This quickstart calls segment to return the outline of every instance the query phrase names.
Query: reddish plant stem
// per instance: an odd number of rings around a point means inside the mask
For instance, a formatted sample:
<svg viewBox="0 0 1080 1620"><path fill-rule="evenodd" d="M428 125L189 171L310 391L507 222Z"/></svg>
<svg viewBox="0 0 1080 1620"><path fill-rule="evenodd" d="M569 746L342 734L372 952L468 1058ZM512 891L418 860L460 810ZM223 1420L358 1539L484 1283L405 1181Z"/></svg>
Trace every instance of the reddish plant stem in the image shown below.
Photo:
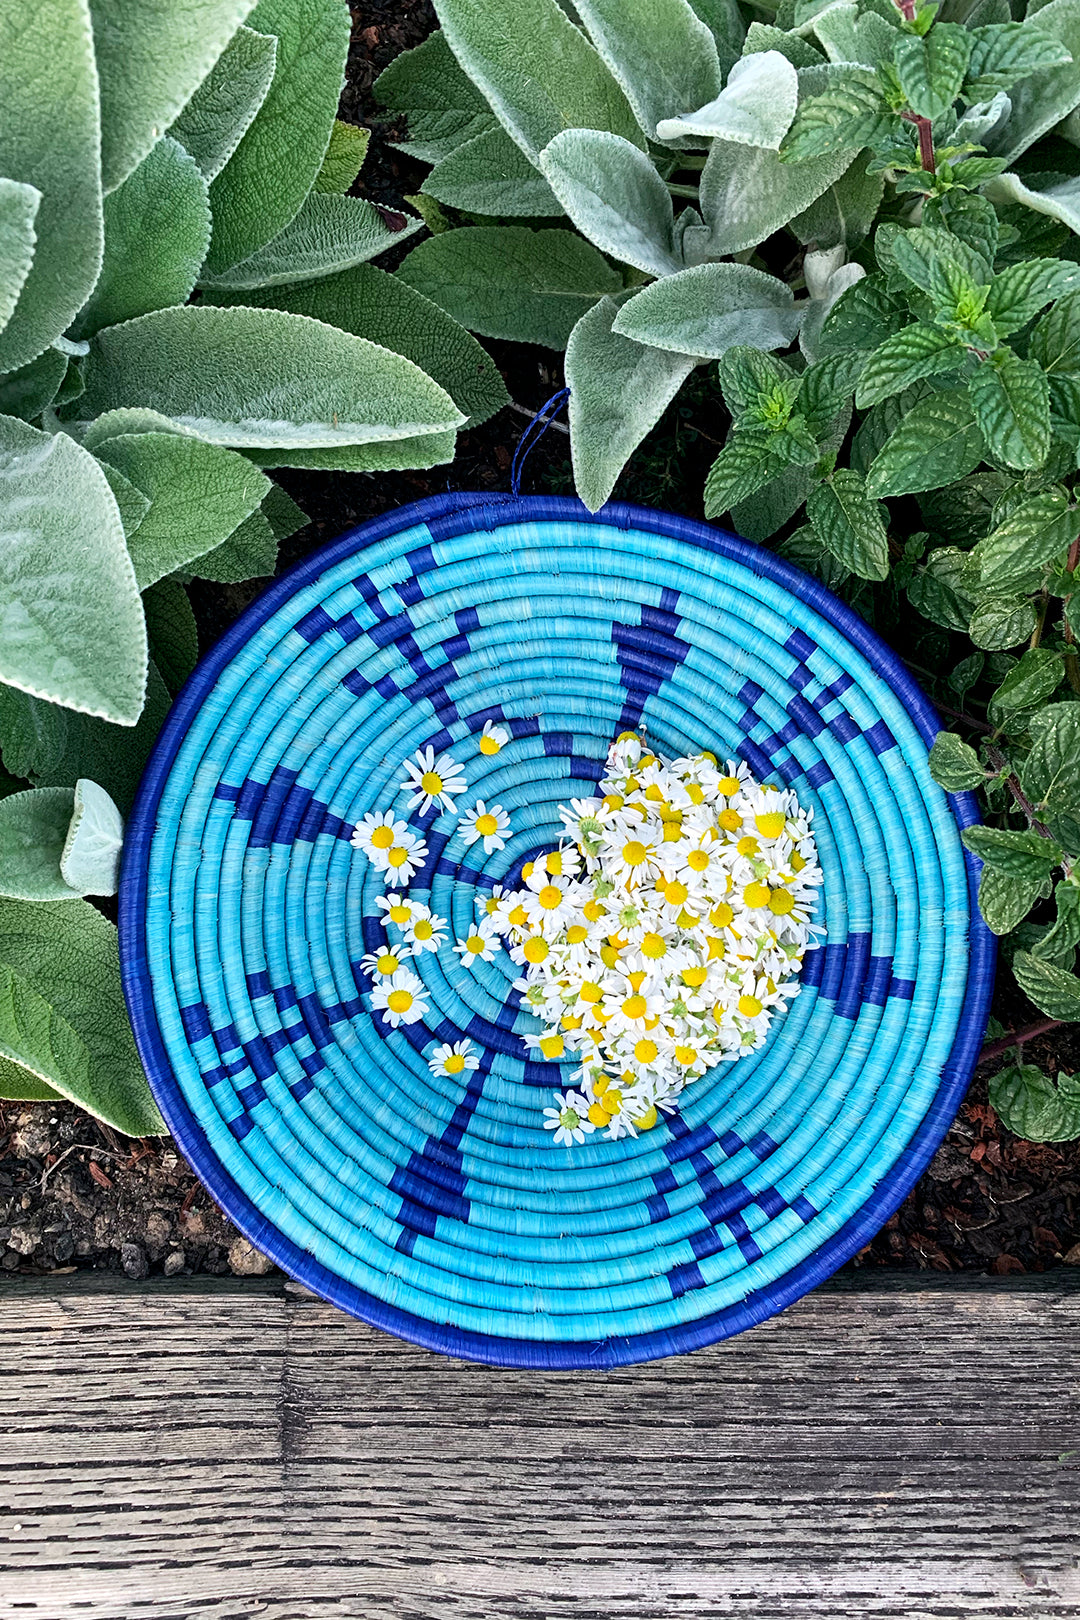
<svg viewBox="0 0 1080 1620"><path fill-rule="evenodd" d="M1071 687L1075 692L1080 693L1080 660L1075 649L1075 637L1068 620L1068 607L1071 600L1071 595L1065 599L1063 621L1064 637L1068 647L1064 660L1067 677ZM1067 559L1066 567L1069 572L1075 571L1080 560L1080 535L1071 544Z"/></svg>
<svg viewBox="0 0 1080 1620"><path fill-rule="evenodd" d="M1011 1034L986 1044L981 1051L977 1066L1003 1055L1030 1040L1055 1028L1060 1027L1061 1021L1053 1019L1044 1019Z"/></svg>
<svg viewBox="0 0 1080 1620"><path fill-rule="evenodd" d="M1039 820L1031 803L1025 795L1015 774L1010 771L1005 782L1015 802L1027 819L1031 828L1047 838L1052 836L1048 827ZM992 769L1003 772L1009 769L1008 762L992 742L987 747L987 757Z"/></svg>
<svg viewBox="0 0 1080 1620"><path fill-rule="evenodd" d="M936 172L932 127L931 121L910 111L904 111L900 116L905 120L914 124L918 132L920 156L920 161L924 170L932 174Z"/></svg>

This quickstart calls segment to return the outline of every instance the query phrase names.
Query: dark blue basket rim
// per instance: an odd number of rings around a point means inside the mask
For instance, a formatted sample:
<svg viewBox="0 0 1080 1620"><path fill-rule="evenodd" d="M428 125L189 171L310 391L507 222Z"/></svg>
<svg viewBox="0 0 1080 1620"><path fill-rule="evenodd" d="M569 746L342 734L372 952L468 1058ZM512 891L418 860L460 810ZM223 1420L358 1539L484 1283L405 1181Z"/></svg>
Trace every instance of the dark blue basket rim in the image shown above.
<svg viewBox="0 0 1080 1620"><path fill-rule="evenodd" d="M882 1185L820 1248L767 1287L749 1294L741 1301L677 1328L592 1342L503 1338L429 1321L385 1303L331 1271L263 1217L218 1158L179 1090L156 1019L141 925L145 910L148 862L160 796L191 719L240 645L292 595L349 554L430 519L469 511L480 529L521 521L581 521L652 532L728 557L805 601L847 638L906 706L928 748L942 727L936 710L898 658L863 620L817 581L773 553L698 521L614 501L593 515L577 498L453 492L426 498L351 529L291 569L250 606L197 666L177 697L147 763L126 830L119 899L121 976L138 1049L162 1115L186 1157L223 1211L249 1240L287 1273L329 1302L376 1327L436 1352L493 1365L560 1370L633 1364L702 1348L768 1319L823 1281L860 1250L900 1206L939 1147L967 1089L983 1038L994 984L996 944L976 905L980 863L966 851L970 907L970 960L966 993L953 1046L932 1105ZM980 820L973 793L947 795L959 829Z"/></svg>

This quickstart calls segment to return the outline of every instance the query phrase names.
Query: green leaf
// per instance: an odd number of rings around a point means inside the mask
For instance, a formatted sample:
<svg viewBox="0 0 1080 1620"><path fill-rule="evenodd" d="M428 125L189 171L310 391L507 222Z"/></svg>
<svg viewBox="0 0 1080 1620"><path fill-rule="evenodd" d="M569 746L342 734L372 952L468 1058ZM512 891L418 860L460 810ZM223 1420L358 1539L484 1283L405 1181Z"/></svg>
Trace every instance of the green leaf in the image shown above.
<svg viewBox="0 0 1080 1620"><path fill-rule="evenodd" d="M769 236L806 211L848 168L855 156L855 148L842 142L823 156L800 162L784 161L779 153L715 138L700 180L699 197L704 224L687 229L682 240L687 264L728 256L758 246ZM829 82L830 69L824 66L798 70L801 104Z"/></svg>
<svg viewBox="0 0 1080 1620"><path fill-rule="evenodd" d="M1080 519L1070 513L1068 492L1059 485L1018 503L1002 523L972 550L970 567L977 572L979 589L1002 593L1035 588L1046 565L1069 545L1080 527Z"/></svg>
<svg viewBox="0 0 1080 1620"><path fill-rule="evenodd" d="M176 579L164 579L143 593L143 598L150 652L170 695L175 697L197 663L199 648L196 621L184 586Z"/></svg>
<svg viewBox="0 0 1080 1620"><path fill-rule="evenodd" d="M38 902L72 899L74 891L61 876L60 861L73 809L73 791L66 788L44 788L11 794L0 801L0 896Z"/></svg>
<svg viewBox="0 0 1080 1620"><path fill-rule="evenodd" d="M824 62L823 54L807 41L796 34L786 32L777 27L753 20L747 32L742 54L749 55L773 50L781 52L796 68L819 65Z"/></svg>
<svg viewBox="0 0 1080 1620"><path fill-rule="evenodd" d="M144 765L169 707L169 695L152 661L148 667L146 701L136 726L120 726L48 704L8 688L0 688L5 700L0 703L0 736L5 736L9 728L4 721L4 711L22 710L11 725L25 747L27 732L36 732L43 758L32 774L36 785L73 787L81 777L90 777L103 786L126 815L130 810Z"/></svg>
<svg viewBox="0 0 1080 1620"><path fill-rule="evenodd" d="M252 0L181 0L164 7L152 0L88 0L93 22L93 43L101 101L101 160L103 189L107 193L116 189L139 166L158 138L185 105L252 8Z"/></svg>
<svg viewBox="0 0 1080 1620"><path fill-rule="evenodd" d="M90 298L76 319L72 335L85 339L101 328L162 308L186 303L193 288L210 239L210 214L206 182L194 160L176 141L166 137L159 141L135 171L104 202L105 245L101 276Z"/></svg>
<svg viewBox="0 0 1080 1620"><path fill-rule="evenodd" d="M794 121L779 149L789 163L832 155L839 150L851 151L873 143L888 130L890 119L881 84L875 72L857 67L844 67L836 70L824 92L802 100Z"/></svg>
<svg viewBox="0 0 1080 1620"><path fill-rule="evenodd" d="M888 290L885 275L876 274L859 280L843 292L825 316L819 339L819 352L822 356L851 350L866 351L875 349L895 333L907 325L910 318L907 310Z"/></svg>
<svg viewBox="0 0 1080 1620"><path fill-rule="evenodd" d="M990 97L1041 69L1069 64L1069 53L1058 39L1028 21L987 25L971 29L971 52L964 95L972 101Z"/></svg>
<svg viewBox="0 0 1080 1620"><path fill-rule="evenodd" d="M30 421L37 419L47 407L53 403L68 370L69 358L55 347L48 347L36 358L17 370L0 377L0 413Z"/></svg>
<svg viewBox="0 0 1080 1620"><path fill-rule="evenodd" d="M1032 743L1030 752L1021 769L1021 786L1040 818L1072 854L1080 852L1080 706L1069 701L1049 705L1031 717L1029 727Z"/></svg>
<svg viewBox="0 0 1080 1620"><path fill-rule="evenodd" d="M762 429L743 429L735 432L713 462L704 486L704 507L706 517L712 519L720 516L742 501L749 499L786 468L789 461L778 442L783 435Z"/></svg>
<svg viewBox="0 0 1080 1620"><path fill-rule="evenodd" d="M860 473L841 467L811 490L807 500L807 515L818 538L845 568L862 578L882 580L888 576L889 560L884 508L866 495L865 483Z"/></svg>
<svg viewBox="0 0 1080 1620"><path fill-rule="evenodd" d="M346 194L357 180L365 159L370 139L370 129L335 119L331 129L329 143L320 169L313 184L313 190L318 193Z"/></svg>
<svg viewBox="0 0 1080 1620"><path fill-rule="evenodd" d="M785 362L751 347L735 346L725 352L717 373L726 406L738 425L750 409L778 389L785 391L790 406L798 396L801 382Z"/></svg>
<svg viewBox="0 0 1080 1620"><path fill-rule="evenodd" d="M160 412L207 441L245 448L292 446L310 449L409 437L456 427L464 419L446 393L411 362L376 345L298 315L276 309L185 307L152 313L95 335L87 363L87 388L78 405L85 420L121 407L139 406Z"/></svg>
<svg viewBox="0 0 1080 1620"><path fill-rule="evenodd" d="M533 162L561 129L573 128L606 130L644 147L645 143L627 99L594 47L557 4L557 0L439 0L435 8L445 36L460 65L483 94L501 124Z"/></svg>
<svg viewBox="0 0 1080 1620"><path fill-rule="evenodd" d="M142 609L115 499L96 460L66 435L48 436L11 417L0 418L0 679L29 693L125 724L133 724L142 708L147 659ZM72 565L72 543L77 544L78 568Z"/></svg>
<svg viewBox="0 0 1080 1620"><path fill-rule="evenodd" d="M812 432L823 433L835 417L847 404L854 392L864 364L863 355L856 353L830 355L808 367L804 373L798 399L799 410L805 417Z"/></svg>
<svg viewBox="0 0 1080 1620"><path fill-rule="evenodd" d="M1035 626L1036 616L1034 605L1028 598L1017 596L994 596L978 601L969 622L968 633L975 646L988 650L1000 650L1014 647L1030 638Z"/></svg>
<svg viewBox="0 0 1080 1620"><path fill-rule="evenodd" d="M210 193L214 232L205 270L212 275L248 258L278 235L299 211L321 167L336 114L349 38L349 12L342 0L260 0L248 20L251 28L277 37L276 67L267 95L228 162L212 181Z"/></svg>
<svg viewBox="0 0 1080 1620"><path fill-rule="evenodd" d="M948 230L989 265L993 263L996 255L1000 231L997 215L993 207L984 195L968 192L957 187L924 204L923 225L940 226Z"/></svg>
<svg viewBox="0 0 1080 1620"><path fill-rule="evenodd" d="M1004 125L987 135L984 143L992 155L1005 157L1010 163L1080 104L1080 7L1075 0L1051 0L1050 4L1039 8L1037 28L1041 35L1049 34L1058 41L1073 58L1068 64L1039 70L1009 87L1012 113ZM1029 36L1030 24L1024 23L1024 35Z"/></svg>
<svg viewBox="0 0 1080 1620"><path fill-rule="evenodd" d="M90 1057L86 1047L75 1031L25 979L0 961L0 1057L5 1065L16 1065L52 1089L73 1084L82 1091L89 1087Z"/></svg>
<svg viewBox="0 0 1080 1620"><path fill-rule="evenodd" d="M814 20L814 30L824 47L831 62L857 64L872 70L879 61L892 61L895 31L881 16L868 9L861 14L856 4L834 4L827 6Z"/></svg>
<svg viewBox="0 0 1080 1620"><path fill-rule="evenodd" d="M557 216L563 213L562 206L544 177L502 127L492 122L492 126L459 147L440 161L423 182L422 192L450 206L469 212L499 217L527 216L532 217Z"/></svg>
<svg viewBox="0 0 1080 1620"><path fill-rule="evenodd" d="M259 505L270 486L269 480L239 453L191 437L166 433L122 435L109 440L98 453L136 485L151 501L150 509L128 543L140 592L220 544Z"/></svg>
<svg viewBox="0 0 1080 1620"><path fill-rule="evenodd" d="M99 458L99 462L117 504L126 540L130 540L151 507L149 498L121 473Z"/></svg>
<svg viewBox="0 0 1080 1620"><path fill-rule="evenodd" d="M1080 1083L1061 1073L1057 1089L1035 1065L1011 1065L991 1077L988 1083L989 1101L1006 1127L1025 1140L1040 1143L1070 1141L1080 1135Z"/></svg>
<svg viewBox="0 0 1080 1620"><path fill-rule="evenodd" d="M694 358L638 343L612 330L619 305L607 297L581 317L567 343L565 373L571 391L569 413L572 458L577 493L590 511L597 511L608 498L625 463L677 393L694 365Z"/></svg>
<svg viewBox="0 0 1080 1620"><path fill-rule="evenodd" d="M199 285L210 290L250 290L318 279L365 262L413 236L424 227L419 218L382 210L367 200L313 191L281 233L251 256L216 275L203 273Z"/></svg>
<svg viewBox="0 0 1080 1620"><path fill-rule="evenodd" d="M1033 954L1067 970L1074 966L1077 947L1080 943L1080 889L1071 881L1057 883L1054 892L1056 915L1054 923L1048 926L1031 949Z"/></svg>
<svg viewBox="0 0 1080 1620"><path fill-rule="evenodd" d="M1028 324L1046 304L1080 288L1080 264L1052 259L1038 259L1008 266L996 274L991 285L986 307L1000 336L1007 336Z"/></svg>
<svg viewBox="0 0 1080 1620"><path fill-rule="evenodd" d="M795 308L793 294L785 283L750 266L738 264L706 264L652 282L622 306L615 321L613 331L638 342L697 357L717 358L734 344L766 349L787 348L795 338L802 313Z"/></svg>
<svg viewBox="0 0 1080 1620"><path fill-rule="evenodd" d="M1029 952L1018 951L1013 958L1013 971L1021 988L1035 1005L1049 1017L1065 1022L1080 1021L1080 982L1075 975Z"/></svg>
<svg viewBox="0 0 1080 1620"><path fill-rule="evenodd" d="M984 920L993 933L1000 936L1011 932L1024 918L1039 899L1044 897L1044 889L1049 893L1049 880L1041 882L1013 878L994 868L984 867L980 881L978 897L979 905Z"/></svg>
<svg viewBox="0 0 1080 1620"><path fill-rule="evenodd" d="M972 48L972 34L959 25L938 22L923 39L911 33L899 34L894 45L894 61L901 87L911 108L917 115L931 120L940 119L952 106L958 95L966 73Z"/></svg>
<svg viewBox="0 0 1080 1620"><path fill-rule="evenodd" d="M238 28L197 89L171 125L168 133L190 153L209 184L228 162L265 99L274 75L277 53L277 38L242 25Z"/></svg>
<svg viewBox="0 0 1080 1620"><path fill-rule="evenodd" d="M990 283L990 266L965 243L940 227L925 226L911 230L900 230L888 237L889 253L896 268L918 287L951 311L960 297L978 285ZM879 231L877 241L880 256L883 232Z"/></svg>
<svg viewBox="0 0 1080 1620"><path fill-rule="evenodd" d="M1010 204L1019 204L1039 215L1063 222L1073 233L1080 232L1080 179L1055 177L1051 183L1034 184L1035 176L1028 176L1023 180L1016 174L1008 172L995 177L987 187L987 195L1000 206L1006 207Z"/></svg>
<svg viewBox="0 0 1080 1620"><path fill-rule="evenodd" d="M747 34L746 24L736 0L691 0L692 8L697 16L704 22L714 36L725 69L729 60L737 58L742 51Z"/></svg>
<svg viewBox="0 0 1080 1620"><path fill-rule="evenodd" d="M482 336L537 343L555 349L563 349L576 322L599 298L622 290L622 278L591 245L571 231L555 229L532 231L525 227L464 227L424 241L408 255L397 273L399 279L434 302L464 326Z"/></svg>
<svg viewBox="0 0 1080 1620"><path fill-rule="evenodd" d="M4 1058L0 1058L0 1099L26 1101L54 1102L63 1100L60 1093L23 1067Z"/></svg>
<svg viewBox="0 0 1080 1620"><path fill-rule="evenodd" d="M957 368L965 360L965 351L949 334L934 326L914 324L891 336L871 354L861 375L856 398L859 408L867 409L881 400L901 392L917 380Z"/></svg>
<svg viewBox="0 0 1080 1620"><path fill-rule="evenodd" d="M7 324L31 267L36 241L34 223L41 201L41 193L33 186L0 177L0 331Z"/></svg>
<svg viewBox="0 0 1080 1620"><path fill-rule="evenodd" d="M933 780L947 792L954 793L970 790L983 785L986 779L986 772L975 751L953 732L943 730L938 733L929 755L929 768Z"/></svg>
<svg viewBox="0 0 1080 1620"><path fill-rule="evenodd" d="M867 476L867 491L875 498L896 496L935 488L962 478L979 464L984 454L984 442L966 389L934 394L909 410L875 459Z"/></svg>
<svg viewBox="0 0 1080 1620"><path fill-rule="evenodd" d="M539 167L572 221L598 249L651 275L665 276L682 267L673 242L673 210L671 197L652 162L630 142L618 136L595 130L578 129L562 131L540 154Z"/></svg>
<svg viewBox="0 0 1080 1620"><path fill-rule="evenodd" d="M857 248L870 231L879 210L884 192L884 176L867 172L865 156L860 154L837 181L802 213L789 222L789 228L800 242L824 249L842 244L851 249Z"/></svg>
<svg viewBox="0 0 1080 1620"><path fill-rule="evenodd" d="M722 81L717 48L712 34L685 0L581 0L575 7L596 49L622 89L642 130L652 139L671 139L656 126L676 109L701 107L719 94Z"/></svg>
<svg viewBox="0 0 1080 1620"><path fill-rule="evenodd" d="M0 335L0 373L17 370L36 358L65 329L93 288L101 265L102 241L98 83L86 0L36 0L30 5L5 5L0 14L0 166L11 181L33 187L42 197L34 221L37 248L16 305Z"/></svg>
<svg viewBox="0 0 1080 1620"><path fill-rule="evenodd" d="M1027 649L990 698L987 713L991 723L998 725L1011 713L1028 709L1044 702L1055 691L1063 676L1061 654L1045 646Z"/></svg>
<svg viewBox="0 0 1080 1620"><path fill-rule="evenodd" d="M939 547L930 552L924 567L914 573L908 586L908 599L925 618L948 629L962 633L966 631L971 611L971 601L964 589L963 574L967 559L964 553L953 547Z"/></svg>
<svg viewBox="0 0 1080 1620"><path fill-rule="evenodd" d="M1044 462L1050 447L1049 392L1045 375L1034 361L1023 360L1009 349L996 350L994 360L981 363L970 379L969 393L976 420L985 438L988 454L1009 466L1020 469L1036 468Z"/></svg>
<svg viewBox="0 0 1080 1620"><path fill-rule="evenodd" d="M165 1130L139 1062L121 990L116 929L85 900L76 899L63 904L43 906L16 900L0 901L0 962L10 975L1 1021L3 1054L36 1072L41 1066L41 1009L29 1006L25 990L21 990L19 1015L16 1019L12 991L16 977L49 1006L50 1049L58 1061L47 1082L118 1130L133 1136L164 1134ZM56 1034L61 1019L69 1026L86 1052L85 1068L75 1043ZM32 1033L37 1035L33 1050L29 1044Z"/></svg>
<svg viewBox="0 0 1080 1620"><path fill-rule="evenodd" d="M355 445L346 445L333 449L311 450L283 448L271 451L246 452L254 464L267 469L286 467L332 471L381 472L415 468L426 468L451 462L455 454L456 434L451 431L397 440Z"/></svg>
<svg viewBox="0 0 1080 1620"><path fill-rule="evenodd" d="M1080 372L1080 290L1065 295L1042 317L1033 330L1029 344L1029 357L1035 361L1048 373L1068 373Z"/></svg>
<svg viewBox="0 0 1080 1620"><path fill-rule="evenodd" d="M191 566L196 576L220 583L238 583L249 579L272 575L277 563L278 543L272 524L260 509L248 516L221 545L197 559Z"/></svg>
<svg viewBox="0 0 1080 1620"><path fill-rule="evenodd" d="M81 895L109 896L117 893L123 836L123 822L116 805L106 791L92 780L83 778L76 782L73 811L60 858L60 872L69 889Z"/></svg>
<svg viewBox="0 0 1080 1620"><path fill-rule="evenodd" d="M311 522L310 518L279 484L272 482L260 509L270 524L276 539L280 541L290 537Z"/></svg>
<svg viewBox="0 0 1080 1620"><path fill-rule="evenodd" d="M1016 879L1040 881L1061 862L1063 852L1060 845L1033 831L1017 831L977 825L963 829L961 836L963 844L986 864Z"/></svg>
<svg viewBox="0 0 1080 1620"><path fill-rule="evenodd" d="M437 30L418 46L395 57L374 82L374 95L388 109L408 115L408 138L395 143L399 149L425 162L436 163L470 140L497 126L486 100L459 65L442 32Z"/></svg>
<svg viewBox="0 0 1080 1620"><path fill-rule="evenodd" d="M468 417L465 427L483 422L510 399L500 373L484 349L463 326L397 276L368 265L317 282L261 291L258 299L262 305L291 311L376 343L406 357L437 382ZM410 460L403 465L420 465Z"/></svg>
<svg viewBox="0 0 1080 1620"><path fill-rule="evenodd" d="M795 67L781 52L773 50L742 57L732 68L726 87L692 112L662 119L658 129L658 139L677 142L684 136L718 138L734 143L778 151L795 115L798 101L799 83ZM676 101L668 101L668 107L681 104Z"/></svg>

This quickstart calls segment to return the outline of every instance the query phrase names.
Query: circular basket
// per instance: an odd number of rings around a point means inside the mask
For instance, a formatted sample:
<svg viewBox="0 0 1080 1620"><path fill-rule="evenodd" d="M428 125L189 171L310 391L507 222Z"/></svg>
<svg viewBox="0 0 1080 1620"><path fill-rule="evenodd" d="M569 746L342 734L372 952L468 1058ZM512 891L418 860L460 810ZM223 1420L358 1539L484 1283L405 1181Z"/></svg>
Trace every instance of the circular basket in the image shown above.
<svg viewBox="0 0 1080 1620"><path fill-rule="evenodd" d="M827 590L771 555L710 527L620 504L592 516L576 500L455 495L426 500L347 534L272 586L197 669L173 708L148 766L128 831L120 902L124 984L143 1060L168 1126L217 1201L260 1250L337 1306L436 1350L497 1364L565 1368L639 1361L696 1348L758 1322L804 1293L856 1252L902 1201L943 1137L970 1077L992 990L994 945L974 902L975 867L958 834L977 815L969 795L945 796L926 767L937 716L894 655ZM817 911L828 940L805 959L800 992L757 1053L714 1069L683 1093L680 1112L637 1138L555 1148L541 1114L571 1069L529 1059L519 1035L537 1024L520 1010L508 954L466 972L449 945L411 962L431 994L426 1022L392 1030L371 1007L359 959L386 938L375 902L384 885L348 838L365 811L393 808L426 836L429 858L410 886L462 935L476 900L559 837L558 804L593 792L613 736L644 721L650 743L667 756L706 749L745 760L758 780L787 783L810 806L824 880ZM406 812L401 763L428 742L463 762L469 789L456 814ZM512 840L490 857L464 847L457 816L478 796L512 811ZM426 1063L435 1043L468 1036L483 1056L475 1073L436 1079ZM513 740L493 757L478 751L485 720L503 723Z"/></svg>

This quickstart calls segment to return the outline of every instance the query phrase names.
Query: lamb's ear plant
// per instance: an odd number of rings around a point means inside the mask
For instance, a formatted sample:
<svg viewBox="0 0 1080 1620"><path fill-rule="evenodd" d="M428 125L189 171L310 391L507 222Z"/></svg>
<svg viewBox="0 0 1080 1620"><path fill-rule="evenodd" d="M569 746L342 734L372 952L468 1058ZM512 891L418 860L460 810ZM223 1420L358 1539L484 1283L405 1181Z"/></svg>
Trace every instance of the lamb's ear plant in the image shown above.
<svg viewBox="0 0 1080 1620"><path fill-rule="evenodd" d="M426 467L452 459L457 429L492 414L508 397L487 353L451 316L371 261L424 228L422 219L348 195L363 162L368 132L336 120L351 21L343 0L44 0L0 6L0 905L0 1098L70 1098L132 1135L163 1131L123 1011L114 927L86 897L115 894L124 823L148 749L199 648L185 585L192 577L230 583L274 572L278 544L307 519L266 472L279 467L378 469Z"/></svg>
<svg viewBox="0 0 1080 1620"><path fill-rule="evenodd" d="M403 149L433 165L417 199L434 233L411 250L397 275L478 334L564 347L575 486L591 510L605 502L627 460L699 365L715 377L715 422L702 425L723 442L704 487L705 513L809 566L872 619L920 625L942 666L919 671L963 730L940 735L930 769L946 790L980 789L988 823L964 836L984 864L978 900L1028 996L1053 1020L1080 1021L1080 570L1077 482L1080 403L1080 0L943 0L787 0L744 7L733 0L575 0L573 22L557 0L434 0L442 31L391 64L375 87L390 115L407 120ZM1033 1081L1030 1065L1005 1070L992 1094L1006 1124L1046 1138L1080 1134L1076 1086Z"/></svg>

